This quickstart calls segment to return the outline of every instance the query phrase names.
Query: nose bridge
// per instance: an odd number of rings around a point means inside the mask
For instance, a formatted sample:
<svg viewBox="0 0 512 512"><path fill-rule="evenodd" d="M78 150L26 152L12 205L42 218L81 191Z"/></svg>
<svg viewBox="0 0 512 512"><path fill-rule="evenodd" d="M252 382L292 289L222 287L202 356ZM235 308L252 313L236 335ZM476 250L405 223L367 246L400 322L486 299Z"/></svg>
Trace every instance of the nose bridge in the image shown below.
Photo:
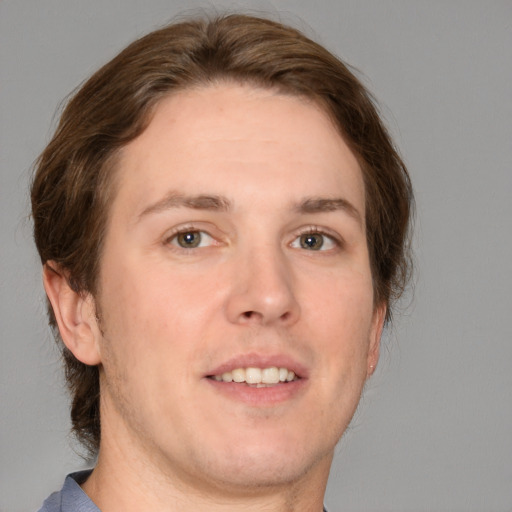
<svg viewBox="0 0 512 512"><path fill-rule="evenodd" d="M231 321L241 323L253 323L268 324L273 322L284 323L293 323L299 315L299 307L295 294L293 273L290 263L279 244L260 240L260 243L251 243L238 251L234 268L233 285L228 302L228 315Z"/></svg>

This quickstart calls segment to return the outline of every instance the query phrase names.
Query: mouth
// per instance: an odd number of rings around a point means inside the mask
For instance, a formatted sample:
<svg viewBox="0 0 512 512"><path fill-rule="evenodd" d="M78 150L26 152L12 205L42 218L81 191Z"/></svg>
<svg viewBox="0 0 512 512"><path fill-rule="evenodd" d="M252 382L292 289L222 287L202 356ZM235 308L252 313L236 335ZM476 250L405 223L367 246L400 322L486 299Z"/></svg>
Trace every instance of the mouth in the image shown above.
<svg viewBox="0 0 512 512"><path fill-rule="evenodd" d="M263 368L255 367L242 367L216 374L207 376L208 378L218 382L235 383L257 388L272 387L288 383L299 380L295 372L285 367L280 367L272 366Z"/></svg>
<svg viewBox="0 0 512 512"><path fill-rule="evenodd" d="M234 401L253 407L266 409L288 403L302 396L308 390L309 374L309 367L301 362L296 358L285 354L275 354L250 353L237 355L210 369L204 379L215 393Z"/></svg>

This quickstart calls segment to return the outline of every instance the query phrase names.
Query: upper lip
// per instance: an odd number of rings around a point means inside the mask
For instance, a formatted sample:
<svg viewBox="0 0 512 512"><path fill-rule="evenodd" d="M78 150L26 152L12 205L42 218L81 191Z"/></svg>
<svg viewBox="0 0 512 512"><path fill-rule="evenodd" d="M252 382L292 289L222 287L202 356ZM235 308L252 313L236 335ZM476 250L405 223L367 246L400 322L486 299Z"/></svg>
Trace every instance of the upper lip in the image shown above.
<svg viewBox="0 0 512 512"><path fill-rule="evenodd" d="M226 372L230 372L236 369L252 367L258 368L283 367L294 372L298 378L307 378L308 374L308 370L306 366L299 362L294 358L285 354L266 354L248 353L235 356L220 364L208 372L206 376L220 375Z"/></svg>

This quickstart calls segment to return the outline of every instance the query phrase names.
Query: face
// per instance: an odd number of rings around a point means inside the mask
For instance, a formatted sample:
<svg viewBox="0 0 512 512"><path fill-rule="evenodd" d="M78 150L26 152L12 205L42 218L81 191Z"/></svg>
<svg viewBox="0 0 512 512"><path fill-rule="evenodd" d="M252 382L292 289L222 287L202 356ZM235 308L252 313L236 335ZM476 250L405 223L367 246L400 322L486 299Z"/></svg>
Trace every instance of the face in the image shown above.
<svg viewBox="0 0 512 512"><path fill-rule="evenodd" d="M376 364L383 310L375 307L365 233L364 186L358 162L321 109L303 99L231 84L180 92L162 101L146 131L122 150L118 165L117 195L112 204L102 257L98 298L102 335L96 339L101 367L102 443L122 442L167 473L205 485L253 486L299 481L306 474L328 471L333 449L354 413L370 364Z"/></svg>

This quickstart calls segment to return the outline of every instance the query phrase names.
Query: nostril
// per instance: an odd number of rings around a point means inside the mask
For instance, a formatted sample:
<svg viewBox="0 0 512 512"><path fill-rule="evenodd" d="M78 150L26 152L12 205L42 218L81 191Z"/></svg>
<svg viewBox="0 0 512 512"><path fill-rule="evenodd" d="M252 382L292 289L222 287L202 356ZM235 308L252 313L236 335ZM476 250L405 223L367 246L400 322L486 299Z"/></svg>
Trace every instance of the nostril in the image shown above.
<svg viewBox="0 0 512 512"><path fill-rule="evenodd" d="M245 311L242 315L243 318L247 320L263 319L265 315L263 315L257 311L251 310L247 311ZM291 316L290 312L286 311L288 312L283 313L280 317L281 320L287 320Z"/></svg>

